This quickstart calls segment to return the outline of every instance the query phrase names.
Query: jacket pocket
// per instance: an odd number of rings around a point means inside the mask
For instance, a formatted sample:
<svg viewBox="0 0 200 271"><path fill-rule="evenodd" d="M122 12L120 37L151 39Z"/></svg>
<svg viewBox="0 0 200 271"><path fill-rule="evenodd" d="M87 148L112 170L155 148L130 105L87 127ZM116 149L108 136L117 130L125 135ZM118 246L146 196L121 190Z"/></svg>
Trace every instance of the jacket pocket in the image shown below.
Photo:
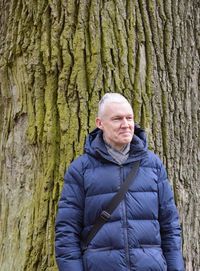
<svg viewBox="0 0 200 271"><path fill-rule="evenodd" d="M144 253L146 254L152 263L153 266L155 271L167 271L167 264L165 259L161 248L159 247L161 246L147 246L145 245L140 247L142 248Z"/></svg>
<svg viewBox="0 0 200 271"><path fill-rule="evenodd" d="M143 248L160 248L160 245L151 245L145 244L141 244L140 247Z"/></svg>
<svg viewBox="0 0 200 271"><path fill-rule="evenodd" d="M108 247L94 248L89 248L85 251L83 255L84 271L110 271L112 270L119 271L117 262L120 260L114 256L113 252L113 248L110 246L106 246Z"/></svg>

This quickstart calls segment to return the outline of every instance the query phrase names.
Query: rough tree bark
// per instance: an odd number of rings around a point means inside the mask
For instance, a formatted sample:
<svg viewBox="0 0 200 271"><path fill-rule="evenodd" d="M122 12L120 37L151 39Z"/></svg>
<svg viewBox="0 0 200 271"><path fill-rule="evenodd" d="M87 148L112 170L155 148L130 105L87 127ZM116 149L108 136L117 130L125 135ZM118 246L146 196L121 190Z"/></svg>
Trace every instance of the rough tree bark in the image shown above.
<svg viewBox="0 0 200 271"><path fill-rule="evenodd" d="M0 261L1 271L21 270L38 271L46 270L50 271L57 270L54 258L54 222L57 203L63 182L63 175L67 166L82 150L86 134L93 128L98 100L107 90L123 93L133 104L136 121L146 128L151 149L161 156L167 168L174 191L183 230L183 249L187 271L198 271L200 264L199 250L200 228L199 198L200 194L199 173L199 99L200 9L198 0L78 0L22 0L0 0L0 161Z"/></svg>

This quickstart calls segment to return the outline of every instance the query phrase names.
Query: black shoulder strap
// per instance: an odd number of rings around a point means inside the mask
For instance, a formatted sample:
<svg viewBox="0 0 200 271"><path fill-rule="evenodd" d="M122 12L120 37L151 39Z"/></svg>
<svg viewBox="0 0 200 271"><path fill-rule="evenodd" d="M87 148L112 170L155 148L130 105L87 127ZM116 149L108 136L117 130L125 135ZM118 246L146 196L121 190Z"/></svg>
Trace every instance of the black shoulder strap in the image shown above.
<svg viewBox="0 0 200 271"><path fill-rule="evenodd" d="M84 248L85 249L86 249L88 245L100 229L106 222L110 219L111 215L116 208L123 199L126 192L127 192L130 185L134 180L137 173L139 167L140 161L136 161L133 165L133 166L130 173L129 174L126 179L121 186L119 191L117 193L111 200L106 208L101 213L101 214L96 220L91 230L88 234L85 240L83 240Z"/></svg>

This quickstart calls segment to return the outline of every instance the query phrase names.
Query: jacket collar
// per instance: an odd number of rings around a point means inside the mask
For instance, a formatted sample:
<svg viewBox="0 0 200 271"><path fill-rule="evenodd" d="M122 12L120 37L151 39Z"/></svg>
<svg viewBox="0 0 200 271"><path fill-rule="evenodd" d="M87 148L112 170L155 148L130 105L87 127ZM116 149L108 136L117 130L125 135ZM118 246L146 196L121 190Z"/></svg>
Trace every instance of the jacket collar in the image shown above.
<svg viewBox="0 0 200 271"><path fill-rule="evenodd" d="M97 128L91 132L86 139L85 150L86 153L103 161L107 160L108 161L112 161L110 162L116 163L116 162L108 152L103 139L103 134L101 130ZM130 144L130 150L128 159L123 163L125 164L130 163L141 159L147 155L147 144L146 135L143 129L142 129L137 125L135 125L135 132L132 140Z"/></svg>

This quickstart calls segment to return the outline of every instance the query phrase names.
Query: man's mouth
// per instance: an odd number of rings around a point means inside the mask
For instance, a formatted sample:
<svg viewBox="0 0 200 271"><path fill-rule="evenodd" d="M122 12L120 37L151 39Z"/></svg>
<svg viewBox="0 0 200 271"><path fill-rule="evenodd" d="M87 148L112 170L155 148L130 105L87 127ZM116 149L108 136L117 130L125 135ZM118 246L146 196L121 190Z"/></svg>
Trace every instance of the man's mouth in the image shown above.
<svg viewBox="0 0 200 271"><path fill-rule="evenodd" d="M131 131L123 131L125 132L120 132L120 134L125 135L131 135Z"/></svg>

